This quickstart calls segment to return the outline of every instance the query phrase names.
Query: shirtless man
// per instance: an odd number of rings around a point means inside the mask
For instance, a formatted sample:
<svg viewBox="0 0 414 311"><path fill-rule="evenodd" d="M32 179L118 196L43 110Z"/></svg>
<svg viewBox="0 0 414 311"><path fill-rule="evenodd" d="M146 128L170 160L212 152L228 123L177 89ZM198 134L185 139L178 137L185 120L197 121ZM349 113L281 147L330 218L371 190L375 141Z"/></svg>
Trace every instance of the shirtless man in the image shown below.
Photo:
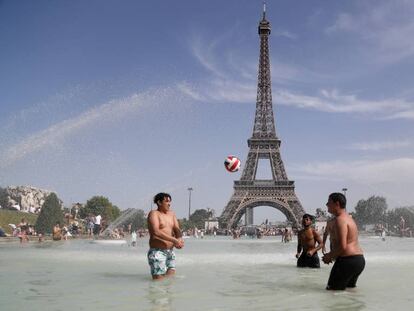
<svg viewBox="0 0 414 311"><path fill-rule="evenodd" d="M324 255L322 259L324 263L329 264L335 260L335 264L332 268L326 289L331 290L344 290L348 287L356 287L357 279L364 269L365 265L365 261L362 250L358 241L358 232L357 227L353 219L346 211L346 197L341 193L331 193L327 202L328 212L335 216L333 228L336 238L333 248L330 252Z"/></svg>
<svg viewBox="0 0 414 311"><path fill-rule="evenodd" d="M298 242L296 258L298 258L297 263L297 267L320 268L320 261L317 252L319 250L322 248L322 240L320 236L312 226L313 216L308 214L304 214L302 220L302 224L304 228L298 232ZM319 245L316 248L316 243Z"/></svg>
<svg viewBox="0 0 414 311"><path fill-rule="evenodd" d="M151 274L153 279L160 279L175 274L175 255L173 251L173 247L180 249L184 246L184 243L178 221L174 212L170 210L171 200L171 196L166 193L158 193L154 198L154 203L157 204L157 209L150 212L148 216L148 225L150 236L149 244L150 248L147 255L149 264L151 269Z"/></svg>
<svg viewBox="0 0 414 311"><path fill-rule="evenodd" d="M53 228L52 237L54 241L57 241L62 239L62 234L60 226L60 222L57 222Z"/></svg>

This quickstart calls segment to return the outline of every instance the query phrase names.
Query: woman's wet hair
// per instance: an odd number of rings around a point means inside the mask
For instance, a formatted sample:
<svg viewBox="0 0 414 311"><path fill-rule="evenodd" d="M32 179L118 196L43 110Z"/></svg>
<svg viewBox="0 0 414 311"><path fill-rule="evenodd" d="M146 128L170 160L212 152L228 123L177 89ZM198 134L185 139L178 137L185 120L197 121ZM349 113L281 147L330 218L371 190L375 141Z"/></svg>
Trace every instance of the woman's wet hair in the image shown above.
<svg viewBox="0 0 414 311"><path fill-rule="evenodd" d="M162 202L165 198L169 198L170 200L172 199L170 194L166 193L161 193L163 192L159 193L154 196L154 200L153 200L155 204L158 204L158 202Z"/></svg>

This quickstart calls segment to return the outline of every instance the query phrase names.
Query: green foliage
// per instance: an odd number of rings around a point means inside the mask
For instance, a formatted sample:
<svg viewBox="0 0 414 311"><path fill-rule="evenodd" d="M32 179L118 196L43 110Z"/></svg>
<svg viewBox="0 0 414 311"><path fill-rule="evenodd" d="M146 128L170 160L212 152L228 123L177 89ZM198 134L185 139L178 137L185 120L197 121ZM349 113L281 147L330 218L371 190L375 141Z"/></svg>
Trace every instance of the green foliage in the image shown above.
<svg viewBox="0 0 414 311"><path fill-rule="evenodd" d="M398 232L400 229L400 221L401 217L403 217L405 221L405 228L409 228L413 229L414 223L414 207L402 207L389 211L387 214L387 219L388 227L390 231Z"/></svg>
<svg viewBox="0 0 414 311"><path fill-rule="evenodd" d="M362 200L364 199L359 200L355 209L355 219L359 225L372 224L381 223L385 222L386 218L387 205L385 197L375 196L371 196L366 200Z"/></svg>
<svg viewBox="0 0 414 311"><path fill-rule="evenodd" d="M29 224L35 224L38 217L38 215L36 214L32 214L18 211L14 210L8 210L0 209L0 226L3 230L9 234L13 233L11 227L7 224L15 224L15 225L19 224L22 218L25 218Z"/></svg>
<svg viewBox="0 0 414 311"><path fill-rule="evenodd" d="M215 214L215 210L213 209L199 209L194 212L194 213L190 215L190 220L185 219L187 218L180 219L178 220L180 225L180 228L184 231L191 229L193 229L196 227L199 229L204 229L205 225L205 223L207 220L212 218Z"/></svg>
<svg viewBox="0 0 414 311"><path fill-rule="evenodd" d="M190 215L190 220L191 224L199 229L203 229L205 226L205 221L207 221L211 215L211 213L205 209L196 209L194 213Z"/></svg>
<svg viewBox="0 0 414 311"><path fill-rule="evenodd" d="M43 205L40 213L35 224L35 228L38 233L52 233L53 227L58 221L62 225L64 222L63 212L61 202L55 193L51 193L51 194L47 196Z"/></svg>
<svg viewBox="0 0 414 311"><path fill-rule="evenodd" d="M119 208L111 203L108 198L101 196L94 196L86 202L85 206L79 210L79 214L81 218L85 218L91 214L95 215L100 215L108 221L112 221L119 217L120 213Z"/></svg>
<svg viewBox="0 0 414 311"><path fill-rule="evenodd" d="M113 221L114 220L120 216L120 209L115 205L111 205L113 204L105 206L103 214L103 217L109 221Z"/></svg>
<svg viewBox="0 0 414 311"><path fill-rule="evenodd" d="M143 229L147 228L147 220L145 216L145 214L143 210L138 210L138 211L132 222L132 230L134 231L138 229Z"/></svg>
<svg viewBox="0 0 414 311"><path fill-rule="evenodd" d="M192 214L190 216L190 221L186 218L178 219L179 224L181 231L185 231L196 228L200 229L204 228L204 221L202 220L206 210L197 210ZM204 212L199 212L202 211Z"/></svg>
<svg viewBox="0 0 414 311"><path fill-rule="evenodd" d="M183 231L188 231L186 230L192 229L196 226L195 225L193 222L189 221L185 218L183 219L178 219L179 225L180 225L180 229Z"/></svg>
<svg viewBox="0 0 414 311"><path fill-rule="evenodd" d="M1 187L0 188L0 205L3 209L8 208L8 195L6 191L7 190Z"/></svg>

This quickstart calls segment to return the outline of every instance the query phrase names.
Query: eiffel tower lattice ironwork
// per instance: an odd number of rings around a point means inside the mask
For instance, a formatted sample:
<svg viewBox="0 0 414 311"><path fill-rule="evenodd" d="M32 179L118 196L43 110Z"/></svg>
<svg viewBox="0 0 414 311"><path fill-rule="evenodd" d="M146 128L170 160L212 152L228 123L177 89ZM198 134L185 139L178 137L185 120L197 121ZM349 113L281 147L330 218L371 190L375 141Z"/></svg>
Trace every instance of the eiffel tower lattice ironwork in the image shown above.
<svg viewBox="0 0 414 311"><path fill-rule="evenodd" d="M260 50L256 110L252 137L248 141L249 151L240 180L234 182L234 192L220 218L221 224L228 228L236 227L241 218L246 213L246 224L253 224L253 208L260 206L268 206L276 208L284 214L294 227L299 226L301 218L305 212L295 193L294 181L288 179L280 153L280 147L281 141L276 134L273 112L268 38L271 31L271 25L266 19L266 12L264 6L263 16L259 24L258 29L260 40ZM269 159L273 179L265 180L255 180L259 159Z"/></svg>

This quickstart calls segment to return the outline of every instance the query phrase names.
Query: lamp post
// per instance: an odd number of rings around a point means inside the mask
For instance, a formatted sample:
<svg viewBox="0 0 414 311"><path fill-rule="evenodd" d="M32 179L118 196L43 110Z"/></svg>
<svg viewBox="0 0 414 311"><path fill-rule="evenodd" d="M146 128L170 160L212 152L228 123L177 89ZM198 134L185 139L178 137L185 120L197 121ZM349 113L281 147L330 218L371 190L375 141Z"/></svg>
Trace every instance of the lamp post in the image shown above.
<svg viewBox="0 0 414 311"><path fill-rule="evenodd" d="M207 231L208 233L210 229L209 225L211 213L210 210L211 210L208 206L207 208L207 218L208 216L207 221Z"/></svg>
<svg viewBox="0 0 414 311"><path fill-rule="evenodd" d="M188 221L190 221L191 209L191 193L193 190L192 186L191 188L190 186L187 190L189 191L189 204L188 217Z"/></svg>
<svg viewBox="0 0 414 311"><path fill-rule="evenodd" d="M342 190L345 197L346 197L346 193L348 189L347 188L343 188Z"/></svg>

